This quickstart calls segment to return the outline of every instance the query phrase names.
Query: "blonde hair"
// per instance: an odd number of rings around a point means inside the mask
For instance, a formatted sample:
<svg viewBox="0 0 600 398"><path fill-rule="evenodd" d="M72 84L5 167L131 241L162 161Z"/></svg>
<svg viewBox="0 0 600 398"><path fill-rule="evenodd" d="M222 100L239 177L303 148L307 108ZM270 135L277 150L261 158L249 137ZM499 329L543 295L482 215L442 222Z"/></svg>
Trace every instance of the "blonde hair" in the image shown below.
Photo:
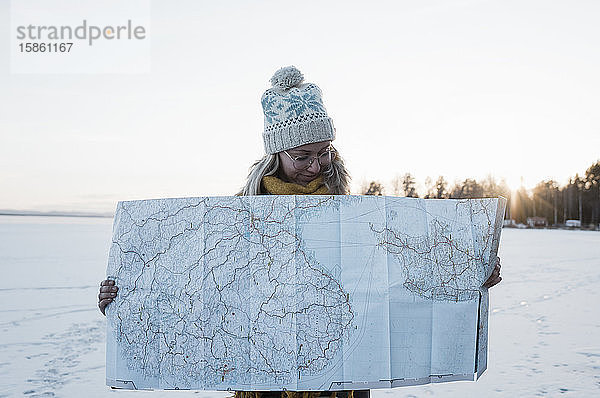
<svg viewBox="0 0 600 398"><path fill-rule="evenodd" d="M262 195L267 193L262 186L262 177L277 174L280 164L278 154L267 154L252 165L249 172L246 183L242 189L237 195L245 196L256 195ZM340 155L337 153L336 157L328 167L324 168L321 172L324 178L324 183L331 194L348 194L350 190L350 176Z"/></svg>

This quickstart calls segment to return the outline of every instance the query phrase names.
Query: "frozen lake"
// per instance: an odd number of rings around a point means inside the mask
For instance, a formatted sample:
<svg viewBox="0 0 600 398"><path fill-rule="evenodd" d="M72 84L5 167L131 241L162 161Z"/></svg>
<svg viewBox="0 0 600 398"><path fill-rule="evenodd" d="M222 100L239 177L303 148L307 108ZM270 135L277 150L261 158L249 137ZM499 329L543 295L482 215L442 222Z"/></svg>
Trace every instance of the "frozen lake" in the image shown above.
<svg viewBox="0 0 600 398"><path fill-rule="evenodd" d="M600 262L600 232L507 229L503 231L500 249L503 281L491 290L488 370L479 381L420 386L372 392L373 397L534 396L585 396L600 395ZM0 216L0 356L0 397L17 396L76 396L97 397L128 392L111 391L105 384L104 361L105 337L105 320L96 307L99 280L104 279L112 225L112 219ZM137 392L136 396L176 396L227 397L229 393L183 392Z"/></svg>

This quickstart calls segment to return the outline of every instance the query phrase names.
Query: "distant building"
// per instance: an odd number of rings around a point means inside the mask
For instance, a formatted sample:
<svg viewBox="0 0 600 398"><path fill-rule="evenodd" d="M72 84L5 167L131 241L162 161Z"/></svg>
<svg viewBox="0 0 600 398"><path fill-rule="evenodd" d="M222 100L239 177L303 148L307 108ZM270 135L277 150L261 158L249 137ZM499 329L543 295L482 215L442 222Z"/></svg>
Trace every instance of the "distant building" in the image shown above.
<svg viewBox="0 0 600 398"><path fill-rule="evenodd" d="M528 217L527 220L527 225L532 228L540 227L544 227L548 226L547 218L543 217Z"/></svg>
<svg viewBox="0 0 600 398"><path fill-rule="evenodd" d="M571 228L581 228L581 222L580 220L576 220L572 219L570 220L566 220L565 222L565 226Z"/></svg>
<svg viewBox="0 0 600 398"><path fill-rule="evenodd" d="M504 220L503 221L503 227L514 228L518 227L514 219L506 219Z"/></svg>

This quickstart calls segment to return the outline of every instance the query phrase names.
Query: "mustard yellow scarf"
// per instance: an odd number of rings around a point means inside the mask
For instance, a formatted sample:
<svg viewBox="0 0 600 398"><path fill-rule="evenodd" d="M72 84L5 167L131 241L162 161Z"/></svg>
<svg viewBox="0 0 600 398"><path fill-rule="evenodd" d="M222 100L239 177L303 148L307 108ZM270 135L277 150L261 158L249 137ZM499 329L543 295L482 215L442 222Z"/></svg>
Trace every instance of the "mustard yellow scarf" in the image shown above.
<svg viewBox="0 0 600 398"><path fill-rule="evenodd" d="M269 194L280 195L305 195L309 194L316 195L326 195L330 194L328 189L324 184L323 176L320 176L309 182L305 187L299 184L286 182L275 176L264 176L262 179L262 185Z"/></svg>

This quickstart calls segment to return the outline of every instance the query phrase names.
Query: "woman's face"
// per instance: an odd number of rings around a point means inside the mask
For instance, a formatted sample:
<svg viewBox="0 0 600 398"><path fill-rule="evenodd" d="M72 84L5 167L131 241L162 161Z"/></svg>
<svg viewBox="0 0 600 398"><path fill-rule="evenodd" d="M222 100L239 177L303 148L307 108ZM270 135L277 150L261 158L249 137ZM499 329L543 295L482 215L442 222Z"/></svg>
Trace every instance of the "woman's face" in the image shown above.
<svg viewBox="0 0 600 398"><path fill-rule="evenodd" d="M306 170L297 170L294 166L292 159L283 152L278 153L280 163L279 172L278 170L279 176L284 181L298 184L305 186L311 181L318 177L321 171L321 167L315 158L312 163ZM287 150L290 156L294 157L303 156L313 156L317 157L324 150L329 147L332 141L325 141L321 142L307 144Z"/></svg>

